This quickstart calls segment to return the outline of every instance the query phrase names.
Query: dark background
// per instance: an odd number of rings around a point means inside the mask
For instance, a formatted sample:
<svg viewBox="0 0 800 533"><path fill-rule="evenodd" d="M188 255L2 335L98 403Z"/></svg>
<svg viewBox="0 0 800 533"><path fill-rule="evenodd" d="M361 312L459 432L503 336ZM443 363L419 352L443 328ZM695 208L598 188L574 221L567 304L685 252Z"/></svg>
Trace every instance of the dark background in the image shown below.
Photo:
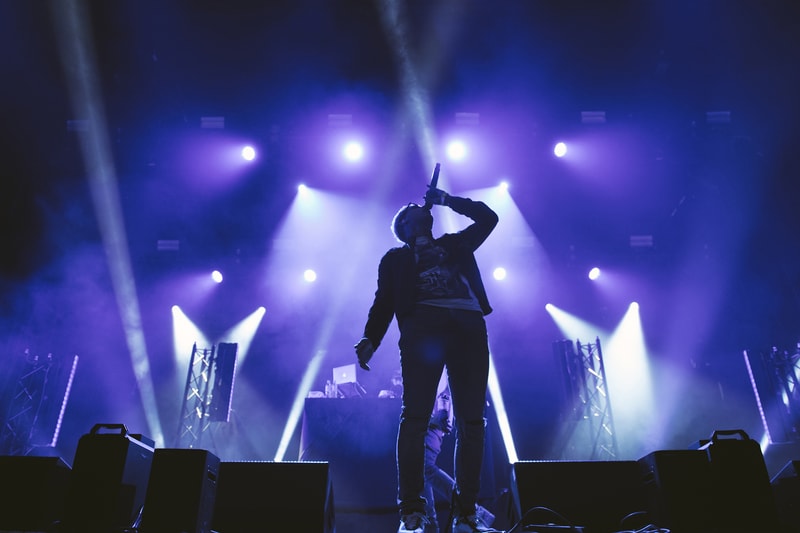
<svg viewBox="0 0 800 533"><path fill-rule="evenodd" d="M547 254L553 272L521 310L499 305L489 320L497 371L522 459L547 457L559 404L550 344L561 337L542 307L549 300L611 330L624 308L586 296L585 271L598 262L628 273L642 283L643 326L651 351L680 377L681 388L660 381L659 435L631 447L637 455L658 447L683 447L719 428L743 428L760 439L761 427L741 351L794 348L800 337L800 269L797 202L800 28L792 3L776 1L413 1L403 2L405 47L430 106L433 131L445 131L458 111L480 113L479 135L488 141L482 158L451 180L455 191L491 186L508 176L515 204ZM172 361L169 309L179 288L171 281L188 272L225 264L231 282L193 316L204 330L217 334L260 304L269 310L237 382L251 386L235 397L238 425L228 430L238 456L272 458L311 349L309 338L334 306L322 296L306 309L280 308L281 286L258 291L251 282L269 254L298 182L352 198L357 206L384 203L388 213L421 195L431 170L415 139L396 55L382 23L380 1L154 1L86 2L100 94L95 103L102 108L164 432L172 436L178 400L165 385L186 375ZM58 448L70 459L79 438L98 422L125 422L134 432L148 432L115 297L77 133L69 129L77 117L67 81L83 68L56 35L65 12L51 10L51 2L8 1L0 4L0 149L2 153L0 203L0 356L7 391L23 352L81 357ZM352 181L337 180L337 170L324 162L321 139L331 113L347 113L370 128L379 151L390 152ZM230 185L198 188L213 172L186 157L228 134L257 143L262 156ZM321 390L331 365L352 361L351 347L361 334L380 251L366 259L368 276L350 291L349 311L330 340L330 354L312 388ZM582 138L602 156L577 169L552 157L552 143L562 138ZM390 335L372 373L361 377L370 394L384 387L396 364ZM363 228L346 224L333 240L344 257ZM295 245L328 254L330 237L322 244L311 233ZM630 235L653 235L655 246L644 250L630 248ZM201 130L203 116L225 116L224 131ZM582 124L581 111L606 111L605 125ZM179 253L158 252L158 239L180 240ZM709 124L707 112L729 111L730 122Z"/></svg>

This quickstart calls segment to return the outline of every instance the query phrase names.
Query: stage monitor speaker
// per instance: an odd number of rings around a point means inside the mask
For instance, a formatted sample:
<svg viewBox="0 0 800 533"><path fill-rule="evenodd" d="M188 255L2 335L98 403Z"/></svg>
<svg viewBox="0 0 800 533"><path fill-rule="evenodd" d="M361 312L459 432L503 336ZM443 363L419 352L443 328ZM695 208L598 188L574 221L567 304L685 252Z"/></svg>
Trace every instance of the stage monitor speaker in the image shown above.
<svg viewBox="0 0 800 533"><path fill-rule="evenodd" d="M780 524L786 531L800 531L800 513L797 512L800 507L800 460L793 460L786 463L782 469L772 478L771 482L776 506L776 510Z"/></svg>
<svg viewBox="0 0 800 533"><path fill-rule="evenodd" d="M47 531L62 519L66 491L69 483L70 467L59 457L7 456L0 456L0 522L0 531Z"/></svg>
<svg viewBox="0 0 800 533"><path fill-rule="evenodd" d="M712 436L700 449L706 451L710 464L712 488L709 499L715 513L714 521L721 530L739 528L755 530L768 530L777 526L777 513L769 476L759 442L751 438L742 430L717 430Z"/></svg>
<svg viewBox="0 0 800 533"><path fill-rule="evenodd" d="M208 451L199 449L155 449L140 526L140 533L210 533L216 494L220 461L218 457Z"/></svg>
<svg viewBox="0 0 800 533"><path fill-rule="evenodd" d="M251 533L265 530L265 524L269 525L269 531L296 531L320 533L333 533L335 529L335 518L332 487L328 462L221 462L219 480L212 524L212 529L225 533Z"/></svg>
<svg viewBox="0 0 800 533"><path fill-rule="evenodd" d="M709 504L709 499L713 491L709 461L705 452L700 450L668 450L652 452L638 461L641 467L642 485L647 502L647 510L651 523L678 533L692 531L712 531L715 519Z"/></svg>
<svg viewBox="0 0 800 533"><path fill-rule="evenodd" d="M583 527L586 533L603 533L620 530L624 518L630 514L643 511L647 505L641 489L640 468L636 461L523 461L514 463L512 470L512 494L514 502L515 520L523 520L522 525L546 523ZM566 524L558 524L558 517L547 511L552 511L566 520Z"/></svg>
<svg viewBox="0 0 800 533"><path fill-rule="evenodd" d="M154 452L152 439L136 434L130 434L123 424L96 424L90 432L79 439L73 463L69 490L66 497L62 533L103 533L132 527L138 518L143 506Z"/></svg>

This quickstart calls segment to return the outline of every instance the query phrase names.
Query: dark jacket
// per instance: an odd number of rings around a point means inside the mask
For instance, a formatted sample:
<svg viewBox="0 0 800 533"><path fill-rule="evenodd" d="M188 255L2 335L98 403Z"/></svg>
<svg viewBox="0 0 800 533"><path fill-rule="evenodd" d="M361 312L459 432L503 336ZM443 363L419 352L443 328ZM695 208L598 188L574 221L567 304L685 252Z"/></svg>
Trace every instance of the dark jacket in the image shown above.
<svg viewBox="0 0 800 533"><path fill-rule="evenodd" d="M412 312L416 301L416 269L414 253L410 246L406 245L388 250L379 263L377 286L374 300L369 312L363 336L368 338L376 350L385 335L393 317L401 318ZM492 312L473 252L482 244L497 224L499 218L485 203L449 195L446 205L455 211L473 220L471 225L457 233L444 235L434 240L436 244L447 250L457 261L479 303L484 315Z"/></svg>

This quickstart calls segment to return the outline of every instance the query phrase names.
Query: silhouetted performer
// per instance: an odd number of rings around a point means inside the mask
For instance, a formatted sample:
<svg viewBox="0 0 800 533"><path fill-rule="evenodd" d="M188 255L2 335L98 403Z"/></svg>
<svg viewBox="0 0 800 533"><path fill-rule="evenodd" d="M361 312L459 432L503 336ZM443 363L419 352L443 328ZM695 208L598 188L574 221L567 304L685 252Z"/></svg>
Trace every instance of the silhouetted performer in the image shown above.
<svg viewBox="0 0 800 533"><path fill-rule="evenodd" d="M467 533L492 531L476 514L485 438L485 403L489 364L488 338L484 317L491 309L474 255L475 250L483 243L499 221L497 216L485 203L450 195L432 186L425 195L426 205L409 204L398 211L392 222L393 235L405 245L390 250L382 257L378 269L377 288L362 337L355 347L359 363L365 368L387 331L392 319L396 317L400 333L399 347L403 384L402 409L397 442L398 504L401 521L399 533L422 533L429 520L425 511L426 500L424 496L425 438L437 395L437 387L442 371L446 366L455 416L456 434L454 469L455 476L453 533ZM433 216L428 205L441 205L472 219L473 223L461 231L434 239L432 235Z"/></svg>

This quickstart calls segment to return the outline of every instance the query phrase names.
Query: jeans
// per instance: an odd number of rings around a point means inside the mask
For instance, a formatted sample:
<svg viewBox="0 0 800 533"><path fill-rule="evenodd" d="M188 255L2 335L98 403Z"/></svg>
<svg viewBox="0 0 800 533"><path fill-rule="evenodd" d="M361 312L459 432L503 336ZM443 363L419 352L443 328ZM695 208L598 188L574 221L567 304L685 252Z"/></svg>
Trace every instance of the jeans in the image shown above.
<svg viewBox="0 0 800 533"><path fill-rule="evenodd" d="M401 365L403 381L402 409L397 441L398 503L401 515L425 511L424 483L426 446L425 441L437 394L437 387L442 370L446 366L455 418L456 437L454 467L456 486L455 502L457 514L474 514L478 495L484 448L486 394L489 364L488 340L485 322L481 312L442 308L417 304L413 313L399 320Z"/></svg>

